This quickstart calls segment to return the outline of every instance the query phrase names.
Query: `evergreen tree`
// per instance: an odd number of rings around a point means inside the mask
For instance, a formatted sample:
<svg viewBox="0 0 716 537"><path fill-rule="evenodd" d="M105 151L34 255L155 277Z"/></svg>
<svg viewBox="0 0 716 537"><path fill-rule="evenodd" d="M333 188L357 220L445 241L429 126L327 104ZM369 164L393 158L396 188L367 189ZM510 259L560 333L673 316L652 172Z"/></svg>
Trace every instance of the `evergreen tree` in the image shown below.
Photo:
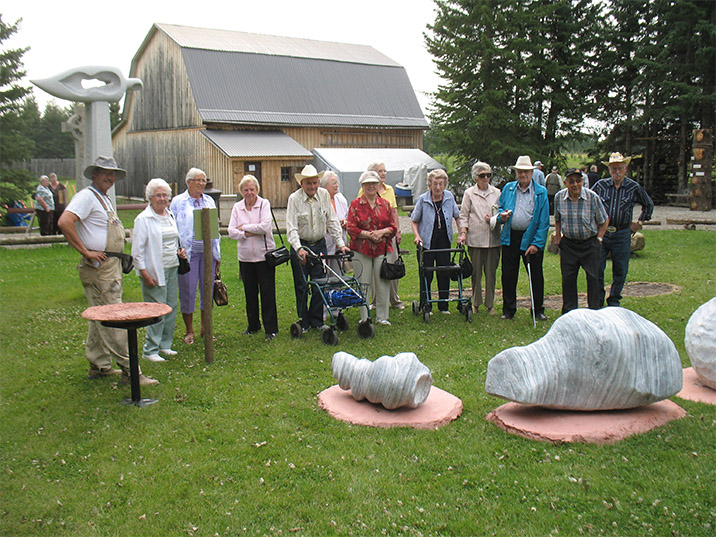
<svg viewBox="0 0 716 537"><path fill-rule="evenodd" d="M438 72L445 81L434 95L431 117L437 146L467 163L479 158L499 166L511 165L518 154L529 154L542 160L550 160L559 152L565 137L582 122L591 102L586 98L592 90L584 78L598 41L595 26L598 20L598 4L592 0L436 0L437 15L426 36L427 50L433 55Z"/></svg>
<svg viewBox="0 0 716 537"><path fill-rule="evenodd" d="M29 157L32 151L32 142L26 139L23 132L23 124L19 114L19 108L23 98L32 91L18 83L25 74L21 58L28 48L17 49L0 49L0 202L3 204L14 199L24 199L32 190L31 182L33 178L29 173L24 170L12 169L12 165ZM18 21L13 24L9 25L4 22L0 13L0 45L16 32Z"/></svg>

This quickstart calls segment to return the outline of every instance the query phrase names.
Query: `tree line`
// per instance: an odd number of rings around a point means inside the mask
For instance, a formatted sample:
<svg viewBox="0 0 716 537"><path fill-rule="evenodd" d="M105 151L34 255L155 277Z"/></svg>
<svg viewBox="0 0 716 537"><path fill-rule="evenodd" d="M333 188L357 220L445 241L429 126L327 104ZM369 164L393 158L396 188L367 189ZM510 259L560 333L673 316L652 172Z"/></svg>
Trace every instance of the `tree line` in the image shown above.
<svg viewBox="0 0 716 537"><path fill-rule="evenodd" d="M651 192L686 190L691 133L693 128L713 128L716 121L716 3L712 0L435 0L436 21L428 27L424 40L443 82L433 96L428 140L432 151L448 153L465 167L479 158L497 166L511 166L518 154L528 154L550 165L564 165L563 151L575 141L590 140L588 162L597 164L608 152L617 151L636 156L638 178ZM583 133L591 127L592 136Z"/></svg>

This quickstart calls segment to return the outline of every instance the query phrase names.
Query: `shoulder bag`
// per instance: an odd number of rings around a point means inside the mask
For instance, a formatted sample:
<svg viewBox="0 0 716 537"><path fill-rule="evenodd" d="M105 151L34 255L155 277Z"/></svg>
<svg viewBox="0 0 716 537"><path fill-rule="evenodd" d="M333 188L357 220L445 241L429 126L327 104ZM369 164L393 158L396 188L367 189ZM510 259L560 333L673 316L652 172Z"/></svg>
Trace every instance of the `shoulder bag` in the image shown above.
<svg viewBox="0 0 716 537"><path fill-rule="evenodd" d="M456 267L458 267L455 257L457 254L459 263L459 269L457 268L453 271L450 272L450 278L453 282L458 280L458 274L462 274L462 281L471 278L473 270L473 266L463 244L463 252L454 252L451 257L451 264Z"/></svg>
<svg viewBox="0 0 716 537"><path fill-rule="evenodd" d="M279 236L282 246L272 250L268 250L265 235L264 236L265 249L267 250L265 254L265 260L272 268L288 262L290 259L290 254L283 241L282 235L279 229L272 207L270 208L276 230Z"/></svg>
<svg viewBox="0 0 716 537"><path fill-rule="evenodd" d="M393 263L388 262L387 258L389 239L386 239L386 254L381 264L380 275L381 279L388 280L395 280L403 278L405 276L406 272L405 266L402 258L399 254L395 262Z"/></svg>
<svg viewBox="0 0 716 537"><path fill-rule="evenodd" d="M217 306L224 306L228 305L228 291L226 286L221 279L220 271L217 271L215 275L213 293L213 300Z"/></svg>

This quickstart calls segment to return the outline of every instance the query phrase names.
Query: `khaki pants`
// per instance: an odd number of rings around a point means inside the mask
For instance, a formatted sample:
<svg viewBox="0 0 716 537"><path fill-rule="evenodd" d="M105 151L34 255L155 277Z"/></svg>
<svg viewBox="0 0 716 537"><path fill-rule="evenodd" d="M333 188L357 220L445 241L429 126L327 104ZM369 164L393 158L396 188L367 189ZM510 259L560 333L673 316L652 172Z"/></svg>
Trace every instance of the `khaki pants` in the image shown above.
<svg viewBox="0 0 716 537"><path fill-rule="evenodd" d="M122 303L122 296L123 284L120 260L116 258L110 257L97 268L84 260L79 267L80 278L88 304L92 306ZM111 367L111 360L114 359L121 368L128 371L129 367L127 330L106 327L97 321L90 321L86 343L86 356L93 368L106 369Z"/></svg>

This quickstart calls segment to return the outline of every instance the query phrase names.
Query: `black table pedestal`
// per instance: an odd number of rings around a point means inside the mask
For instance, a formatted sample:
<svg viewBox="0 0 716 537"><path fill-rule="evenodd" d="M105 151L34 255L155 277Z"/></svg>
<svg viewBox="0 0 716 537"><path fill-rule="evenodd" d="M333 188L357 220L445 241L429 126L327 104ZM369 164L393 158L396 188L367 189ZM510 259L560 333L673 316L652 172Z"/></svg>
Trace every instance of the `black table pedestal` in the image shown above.
<svg viewBox="0 0 716 537"><path fill-rule="evenodd" d="M159 322L162 317L153 318L135 321L101 321L102 325L109 327L128 330L128 346L130 366L130 375L131 399L124 399L121 404L145 407L158 401L158 399L149 399L141 397L138 348L137 337L137 329L143 327Z"/></svg>

